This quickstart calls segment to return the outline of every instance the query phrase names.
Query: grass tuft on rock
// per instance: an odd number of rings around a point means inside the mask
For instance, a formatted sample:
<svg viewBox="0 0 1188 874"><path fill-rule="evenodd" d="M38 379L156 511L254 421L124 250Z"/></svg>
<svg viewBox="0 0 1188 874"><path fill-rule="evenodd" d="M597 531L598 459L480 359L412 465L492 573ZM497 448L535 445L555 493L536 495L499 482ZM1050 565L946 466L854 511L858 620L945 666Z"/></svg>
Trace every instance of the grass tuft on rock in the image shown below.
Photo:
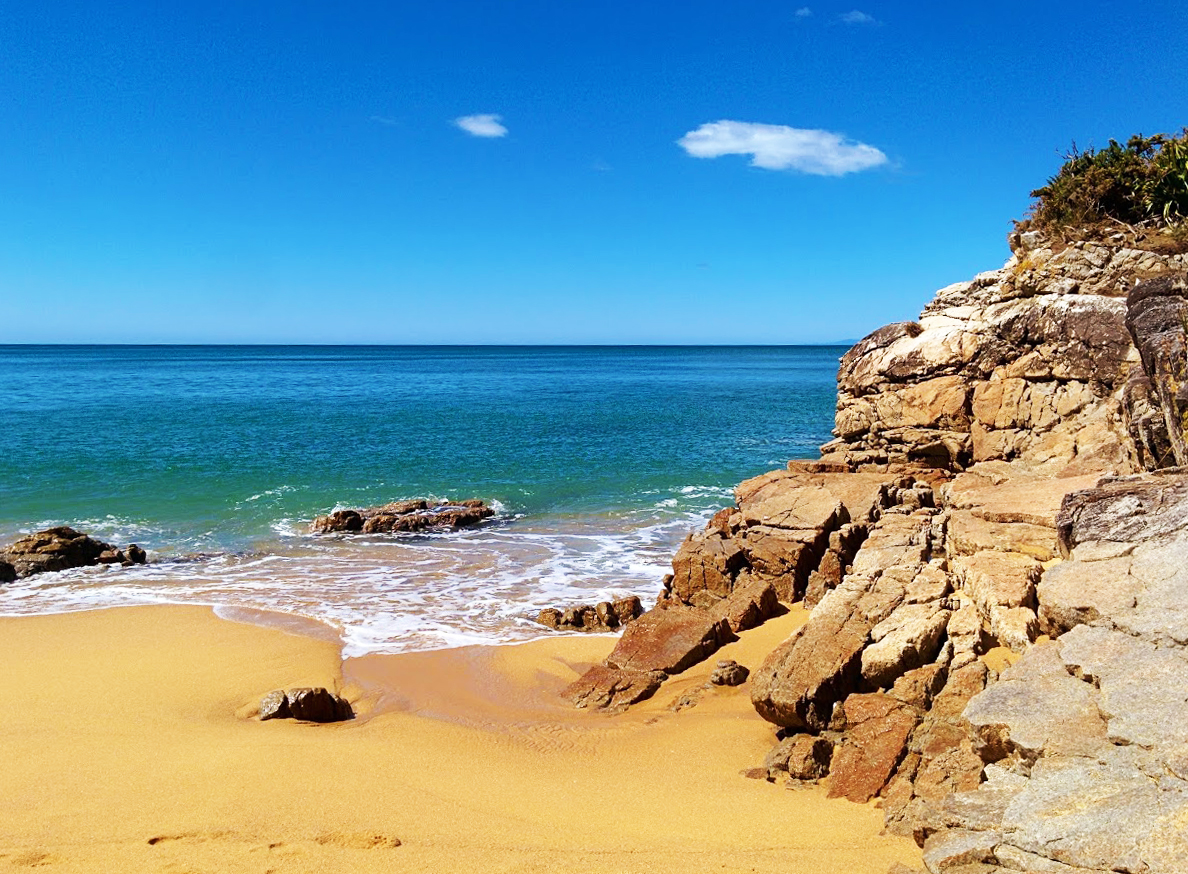
<svg viewBox="0 0 1188 874"><path fill-rule="evenodd" d="M1148 137L1136 133L1123 145L1111 139L1108 148L1079 150L1074 143L1057 173L1043 186L1030 193L1035 200L1025 221L1017 223L1018 230L1036 230L1053 239L1102 237L1122 224L1132 230L1138 228L1162 230L1169 243L1188 245L1188 130L1187 126L1178 135L1158 134Z"/></svg>

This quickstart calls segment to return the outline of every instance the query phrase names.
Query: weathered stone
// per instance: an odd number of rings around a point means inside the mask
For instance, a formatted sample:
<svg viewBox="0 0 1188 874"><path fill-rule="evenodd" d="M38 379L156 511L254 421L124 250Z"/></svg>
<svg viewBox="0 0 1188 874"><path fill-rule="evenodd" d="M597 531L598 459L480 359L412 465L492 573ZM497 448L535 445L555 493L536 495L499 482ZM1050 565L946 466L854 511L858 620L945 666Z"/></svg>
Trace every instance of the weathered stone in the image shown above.
<svg viewBox="0 0 1188 874"><path fill-rule="evenodd" d="M937 834L928 839L924 846L924 860L926 868L931 874L942 874L942 872L953 872L960 867L976 863L991 863L995 861L994 849L1001 839L999 833L951 829Z"/></svg>
<svg viewBox="0 0 1188 874"><path fill-rule="evenodd" d="M1050 561L1057 554L1056 531L1052 528L1024 523L993 522L980 518L969 510L953 510L948 527L948 542L951 556L972 555L982 551L995 550L1017 552L1043 562Z"/></svg>
<svg viewBox="0 0 1188 874"><path fill-rule="evenodd" d="M12 564L6 561L0 561L0 583L6 583L15 581L17 577L16 569Z"/></svg>
<svg viewBox="0 0 1188 874"><path fill-rule="evenodd" d="M605 601L594 605L584 605L569 607L564 609L552 608L544 608L537 614L536 621L555 630L603 633L616 630L635 619L642 614L642 606L637 595L609 602Z"/></svg>
<svg viewBox="0 0 1188 874"><path fill-rule="evenodd" d="M817 731L827 728L831 719L834 705L857 687L861 672L861 655L869 636L870 629L897 605L895 598L877 599L872 581L853 576L828 594L814 610L808 622L768 656L752 678L752 701L760 715L769 721L790 728L806 728Z"/></svg>
<svg viewBox="0 0 1188 874"><path fill-rule="evenodd" d="M1107 743L1105 722L1088 685L1070 676L1060 658L1059 645L1055 642L1035 645L1015 664L1005 670L997 681L970 702L964 712L977 737L976 752L987 763L1008 759L1016 770L1026 774L1040 755L1094 755Z"/></svg>
<svg viewBox="0 0 1188 874"><path fill-rule="evenodd" d="M844 797L860 803L870 800L884 788L905 752L908 736L919 721L916 711L888 695L874 693L850 695L843 705L847 728L841 744L836 747L831 761L829 797Z"/></svg>
<svg viewBox="0 0 1188 874"><path fill-rule="evenodd" d="M724 660L718 662L710 677L710 683L714 685L737 686L745 682L750 674L749 669L732 660Z"/></svg>
<svg viewBox="0 0 1188 874"><path fill-rule="evenodd" d="M579 708L601 709L616 711L651 697L668 676L662 671L644 671L619 669L603 665L596 665L564 689L561 695L575 704Z"/></svg>
<svg viewBox="0 0 1188 874"><path fill-rule="evenodd" d="M892 697L921 711L925 711L931 704L933 698L943 687L947 679L948 672L947 663L937 663L907 671L896 679L889 693Z"/></svg>
<svg viewBox="0 0 1188 874"><path fill-rule="evenodd" d="M363 529L364 520L360 513L354 510L345 509L334 511L326 516L315 519L313 526L313 530L318 533L359 532Z"/></svg>
<svg viewBox="0 0 1188 874"><path fill-rule="evenodd" d="M287 695L284 690L275 690L262 697L259 710L260 710L259 719L264 720L283 718L291 718Z"/></svg>
<svg viewBox="0 0 1188 874"><path fill-rule="evenodd" d="M867 646L861 656L861 669L862 679L868 688L877 689L890 687L898 677L933 660L937 653L948 621L949 612L940 608L937 602L925 604L901 604L885 619L873 628L870 636L873 643Z"/></svg>
<svg viewBox="0 0 1188 874"><path fill-rule="evenodd" d="M998 643L1016 653L1024 653L1039 634L1039 623L1035 612L1027 607L1010 607L992 606L990 610L990 634Z"/></svg>
<svg viewBox="0 0 1188 874"><path fill-rule="evenodd" d="M1133 608L1142 581L1128 573L1133 560L1129 555L1125 557L1093 562L1067 562L1059 564L1047 571L1038 589L1040 608L1039 613L1041 629L1049 635L1056 636L1080 624L1095 621L1104 616L1114 615Z"/></svg>
<svg viewBox="0 0 1188 874"><path fill-rule="evenodd" d="M978 552L972 555L956 558L954 565L962 581L963 592L977 605L985 618L989 618L992 606L1035 608L1035 588L1043 572L1041 564L1032 557L1019 553L994 550Z"/></svg>
<svg viewBox="0 0 1188 874"><path fill-rule="evenodd" d="M147 554L145 550L136 544L131 544L124 550L127 560L133 564L143 564L147 563Z"/></svg>
<svg viewBox="0 0 1188 874"><path fill-rule="evenodd" d="M768 754L764 762L770 780L782 774L787 775L791 780L808 781L820 779L829 773L829 765L833 750L833 745L827 738L806 734L795 734L780 741Z"/></svg>
<svg viewBox="0 0 1188 874"><path fill-rule="evenodd" d="M1168 757L1175 749L1188 745L1188 651L1179 646L1161 646L1112 629L1082 625L1062 636L1057 643L1064 668L1088 684L1089 691L1097 689L1100 710L1107 715L1109 741L1115 744L1139 746Z"/></svg>
<svg viewBox="0 0 1188 874"><path fill-rule="evenodd" d="M682 544L672 561L674 573L669 588L675 598L688 604L698 592L708 592L720 598L728 596L733 588L733 579L747 563L743 548L732 538L712 530L690 535Z"/></svg>
<svg viewBox="0 0 1188 874"><path fill-rule="evenodd" d="M784 611L779 602L775 585L769 580L751 575L744 574L739 577L731 594L712 609L713 613L725 620L731 631L736 633L756 627L772 617Z"/></svg>
<svg viewBox="0 0 1188 874"><path fill-rule="evenodd" d="M317 723L327 723L354 719L354 713L350 703L343 698L321 687L303 687L286 690L276 690L262 697L260 708L260 720L288 718Z"/></svg>
<svg viewBox="0 0 1188 874"><path fill-rule="evenodd" d="M735 638L726 621L696 609L680 607L672 607L667 609L650 611L626 627L622 636L606 662L609 667L635 671L663 671L668 674L676 674L707 658L723 645Z"/></svg>
<svg viewBox="0 0 1188 874"><path fill-rule="evenodd" d="M1068 494L1061 505L1057 522L1061 554L1067 558L1080 543L1091 541L1127 544L1139 540L1147 540L1184 530L1188 525L1188 474L1151 474L1101 483L1098 487Z"/></svg>
<svg viewBox="0 0 1188 874"><path fill-rule="evenodd" d="M1183 823L1188 814L1188 785L1182 782L1169 792L1135 767L1134 753L1126 748L1109 747L1096 757L1046 757L1036 762L1026 787L1009 805L1003 816L1004 842L1023 851L1067 865L1098 871L1167 872L1182 871L1186 841Z"/></svg>
<svg viewBox="0 0 1188 874"><path fill-rule="evenodd" d="M1142 365L1163 420L1163 433L1168 443L1174 463L1181 466L1188 466L1188 393L1183 389L1188 383L1188 284L1185 276L1157 278L1135 286L1128 295L1126 323L1141 357Z"/></svg>

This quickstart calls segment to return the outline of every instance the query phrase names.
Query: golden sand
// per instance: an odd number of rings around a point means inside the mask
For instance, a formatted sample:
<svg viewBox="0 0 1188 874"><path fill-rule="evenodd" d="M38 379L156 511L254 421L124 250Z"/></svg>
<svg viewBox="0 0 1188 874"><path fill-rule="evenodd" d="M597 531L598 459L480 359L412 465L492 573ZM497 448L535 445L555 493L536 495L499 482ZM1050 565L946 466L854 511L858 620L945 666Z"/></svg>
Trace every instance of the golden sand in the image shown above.
<svg viewBox="0 0 1188 874"><path fill-rule="evenodd" d="M665 684L656 698L617 718L572 710L555 693L614 646L612 637L560 637L519 646L485 647L343 661L331 640L221 620L205 607L144 607L0 621L0 871L179 872L748 872L885 873L893 862L919 865L919 852L910 841L881 835L881 813L873 807L827 800L821 790L791 791L738 773L760 763L773 741L772 729L754 713L744 688L703 690L697 705L674 713L669 704L705 684L712 662ZM323 726L253 718L261 693L293 685L322 685L346 691L361 715L352 722ZM746 634L720 654L753 666L804 617L796 612Z"/></svg>

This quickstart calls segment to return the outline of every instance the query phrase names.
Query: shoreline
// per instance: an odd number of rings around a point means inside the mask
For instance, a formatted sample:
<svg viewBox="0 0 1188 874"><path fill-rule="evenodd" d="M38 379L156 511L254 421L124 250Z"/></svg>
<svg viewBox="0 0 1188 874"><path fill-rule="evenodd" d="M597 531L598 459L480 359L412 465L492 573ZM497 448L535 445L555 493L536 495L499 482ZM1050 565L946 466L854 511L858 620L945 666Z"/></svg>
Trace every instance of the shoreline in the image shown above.
<svg viewBox="0 0 1188 874"><path fill-rule="evenodd" d="M910 840L883 836L880 810L826 798L822 788L792 791L739 775L763 760L773 733L751 706L746 687L705 690L696 706L673 713L668 704L704 683L712 662L673 678L662 694L618 717L575 710L554 693L611 650L614 638L565 636L519 644L340 659L340 647L327 639L219 617L208 607L153 605L40 616L0 618L0 702L11 733L0 789L7 810L0 836L0 869L22 870L32 864L65 871L127 870L346 871L454 870L495 871L635 871L748 870L885 873L894 862L919 864L919 851ZM359 720L323 726L253 719L259 696L273 688L321 684L344 692L359 707ZM753 665L804 616L795 611L742 636L721 655Z"/></svg>

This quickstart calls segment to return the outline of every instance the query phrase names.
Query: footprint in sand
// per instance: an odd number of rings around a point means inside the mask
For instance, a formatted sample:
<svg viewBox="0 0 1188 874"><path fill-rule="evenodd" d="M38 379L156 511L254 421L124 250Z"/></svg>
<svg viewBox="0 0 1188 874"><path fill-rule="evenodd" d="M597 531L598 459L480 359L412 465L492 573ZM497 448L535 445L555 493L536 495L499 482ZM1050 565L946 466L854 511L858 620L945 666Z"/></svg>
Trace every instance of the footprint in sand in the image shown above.
<svg viewBox="0 0 1188 874"><path fill-rule="evenodd" d="M10 856L0 856L0 858L6 858L12 866L27 867L39 867L51 865L58 861L56 857L49 853L37 851L29 851Z"/></svg>
<svg viewBox="0 0 1188 874"><path fill-rule="evenodd" d="M332 846L350 849L391 849L401 846L401 841L397 838L391 836L375 833L325 833L314 839L317 843L324 846Z"/></svg>

